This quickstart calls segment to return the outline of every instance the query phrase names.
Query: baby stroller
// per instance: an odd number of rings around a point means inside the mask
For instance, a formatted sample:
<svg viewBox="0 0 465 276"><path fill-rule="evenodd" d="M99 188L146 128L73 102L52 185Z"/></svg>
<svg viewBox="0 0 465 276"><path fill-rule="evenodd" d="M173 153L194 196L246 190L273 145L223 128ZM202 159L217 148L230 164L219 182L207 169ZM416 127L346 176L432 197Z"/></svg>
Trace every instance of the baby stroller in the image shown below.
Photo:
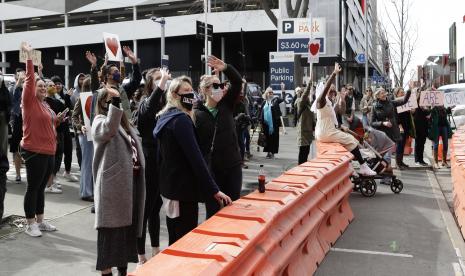
<svg viewBox="0 0 465 276"><path fill-rule="evenodd" d="M375 195L377 188L376 178L384 181L389 184L392 192L397 194L401 192L403 188L403 182L393 174L392 170L387 170L390 165L383 157L384 154L392 150L395 145L387 136L385 133L370 127L365 131L363 136L359 135L360 131L355 132L348 130L348 132L358 139L364 150L361 151L368 166L378 174L374 176L354 175L351 176L351 180L354 185L353 191L359 191L364 197L371 197Z"/></svg>

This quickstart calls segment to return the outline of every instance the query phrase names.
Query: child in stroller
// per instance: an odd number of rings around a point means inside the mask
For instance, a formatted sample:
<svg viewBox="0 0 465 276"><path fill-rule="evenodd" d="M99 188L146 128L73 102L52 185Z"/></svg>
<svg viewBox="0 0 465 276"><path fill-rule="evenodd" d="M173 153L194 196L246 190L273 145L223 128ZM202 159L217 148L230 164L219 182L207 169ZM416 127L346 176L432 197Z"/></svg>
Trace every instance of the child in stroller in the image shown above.
<svg viewBox="0 0 465 276"><path fill-rule="evenodd" d="M348 130L347 131L357 138L362 146L362 155L371 169L378 174L374 176L353 175L351 180L354 184L354 191L360 191L365 197L370 197L375 195L377 187L376 179L380 179L382 183L390 185L391 191L397 194L401 192L403 188L403 182L394 175L390 163L390 155L396 144L383 132L369 127L366 129L357 129L355 132Z"/></svg>

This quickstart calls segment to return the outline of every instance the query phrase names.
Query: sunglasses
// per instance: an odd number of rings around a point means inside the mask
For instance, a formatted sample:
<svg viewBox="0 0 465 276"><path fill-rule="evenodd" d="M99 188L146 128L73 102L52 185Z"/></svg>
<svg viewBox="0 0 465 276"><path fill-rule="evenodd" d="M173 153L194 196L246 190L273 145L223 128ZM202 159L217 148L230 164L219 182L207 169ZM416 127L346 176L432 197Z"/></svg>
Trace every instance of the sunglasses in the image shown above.
<svg viewBox="0 0 465 276"><path fill-rule="evenodd" d="M225 85L224 83L213 83L212 85L214 89L218 89L219 88L224 89Z"/></svg>

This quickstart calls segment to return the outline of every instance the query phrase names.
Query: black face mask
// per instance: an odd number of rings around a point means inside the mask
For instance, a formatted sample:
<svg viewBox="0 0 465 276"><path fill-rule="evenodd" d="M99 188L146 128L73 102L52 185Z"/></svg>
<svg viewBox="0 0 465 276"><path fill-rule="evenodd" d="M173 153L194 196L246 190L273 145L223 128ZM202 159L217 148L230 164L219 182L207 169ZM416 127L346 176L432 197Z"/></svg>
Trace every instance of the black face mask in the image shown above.
<svg viewBox="0 0 465 276"><path fill-rule="evenodd" d="M194 108L193 107L195 100L195 95L192 91L191 93L183 94L177 94L181 97L180 102L181 100L181 104L186 110L190 111Z"/></svg>

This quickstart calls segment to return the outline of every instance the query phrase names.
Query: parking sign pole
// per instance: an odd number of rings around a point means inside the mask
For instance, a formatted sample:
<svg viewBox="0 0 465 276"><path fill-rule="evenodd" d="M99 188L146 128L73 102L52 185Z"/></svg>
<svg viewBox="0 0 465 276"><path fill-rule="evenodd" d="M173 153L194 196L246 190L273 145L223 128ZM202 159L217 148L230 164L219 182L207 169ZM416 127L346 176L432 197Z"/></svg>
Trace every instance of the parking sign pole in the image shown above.
<svg viewBox="0 0 465 276"><path fill-rule="evenodd" d="M367 0L365 2L365 9L364 13L365 21L365 90L369 88L368 73L369 53L368 46L369 48L368 41L368 11L369 1Z"/></svg>

